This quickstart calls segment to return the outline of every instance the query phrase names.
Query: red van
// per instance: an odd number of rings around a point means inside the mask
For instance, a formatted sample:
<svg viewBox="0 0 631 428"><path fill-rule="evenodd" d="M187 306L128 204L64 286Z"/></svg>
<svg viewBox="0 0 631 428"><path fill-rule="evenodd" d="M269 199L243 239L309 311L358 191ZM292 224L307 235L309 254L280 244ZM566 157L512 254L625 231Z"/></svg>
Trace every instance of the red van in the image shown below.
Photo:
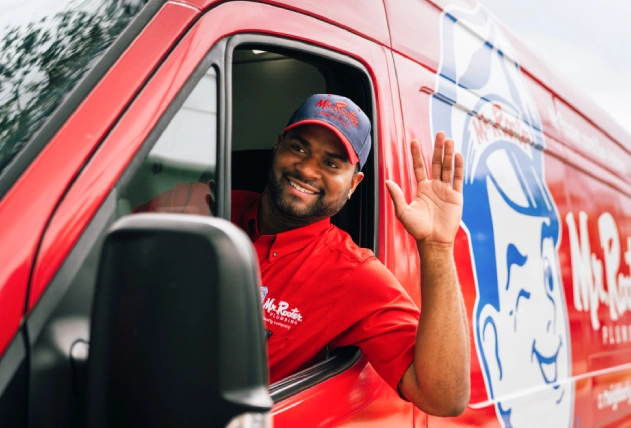
<svg viewBox="0 0 631 428"><path fill-rule="evenodd" d="M631 136L578 91L553 74L500 23L473 0L241 1L191 0L126 0L85 2L57 1L0 5L0 385L0 422L3 427L161 425L194 426L210 414L211 425L228 426L603 427L631 426ZM454 251L470 322L472 395L463 416L443 419L427 415L397 397L356 348L328 351L317 365L268 386L255 258L229 223L231 189L262 190L269 151L288 117L304 98L313 93L336 93L353 99L372 119L374 146L364 169L366 177L349 203L332 221L362 246L372 250L420 305L418 254L414 243L397 220L384 184L386 178L398 182L408 197L416 190L407 145L414 137L421 142L426 163L432 156L432 135L441 130L454 140L465 161L464 212ZM135 208L178 183L209 183L213 217L129 215ZM178 294L166 292L185 263L191 275ZM195 263L191 242L201 242L197 252L213 263ZM132 386L114 381L123 375L135 379ZM146 255L145 248L158 248L154 259ZM180 255L164 259L164 251Z"/></svg>

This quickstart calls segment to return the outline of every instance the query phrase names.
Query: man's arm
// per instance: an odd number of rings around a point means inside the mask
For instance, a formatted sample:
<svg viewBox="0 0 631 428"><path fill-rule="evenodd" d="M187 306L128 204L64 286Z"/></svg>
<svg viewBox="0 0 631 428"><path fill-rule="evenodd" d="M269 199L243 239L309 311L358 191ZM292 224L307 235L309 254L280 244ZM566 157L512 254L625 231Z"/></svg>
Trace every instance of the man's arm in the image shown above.
<svg viewBox="0 0 631 428"><path fill-rule="evenodd" d="M466 313L453 258L453 243L461 220L463 202L462 191L464 172L462 154L455 154L453 141L445 138L444 133L440 132L436 136L435 146L432 161L432 180L428 180L418 141L411 141L411 150L417 184L417 192L413 201L407 204L400 188L392 181L385 182L395 205L397 216L407 230L416 240L421 262L421 313L416 340L414 361L403 376L399 385L400 392L420 409L430 414L440 416L457 416L463 412L469 400L470 388L470 366L468 326Z"/></svg>

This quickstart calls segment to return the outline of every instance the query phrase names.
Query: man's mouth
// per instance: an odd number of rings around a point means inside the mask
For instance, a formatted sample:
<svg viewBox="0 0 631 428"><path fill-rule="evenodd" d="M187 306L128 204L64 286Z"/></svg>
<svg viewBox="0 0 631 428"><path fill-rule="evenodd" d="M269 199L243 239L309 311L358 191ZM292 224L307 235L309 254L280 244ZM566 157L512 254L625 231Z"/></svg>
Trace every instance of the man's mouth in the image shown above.
<svg viewBox="0 0 631 428"><path fill-rule="evenodd" d="M558 377L558 356L562 343L561 339L559 337L559 344L554 354L548 357L541 354L536 348L536 341L533 341L532 352L531 356L536 356L542 375L546 383L550 384L556 382Z"/></svg>
<svg viewBox="0 0 631 428"><path fill-rule="evenodd" d="M318 192L314 190L308 189L302 186L295 181L291 179L288 178L289 185L301 193L312 195L318 193Z"/></svg>

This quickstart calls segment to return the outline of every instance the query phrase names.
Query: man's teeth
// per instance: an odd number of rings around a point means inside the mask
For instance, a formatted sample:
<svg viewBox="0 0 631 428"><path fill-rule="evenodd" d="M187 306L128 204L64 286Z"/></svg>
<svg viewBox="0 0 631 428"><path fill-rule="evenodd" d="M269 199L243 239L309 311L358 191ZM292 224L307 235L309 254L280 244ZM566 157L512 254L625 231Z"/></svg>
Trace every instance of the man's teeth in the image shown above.
<svg viewBox="0 0 631 428"><path fill-rule="evenodd" d="M304 193L310 194L314 194L316 192L310 191L302 187L291 181L289 181L291 186L295 188L301 192Z"/></svg>

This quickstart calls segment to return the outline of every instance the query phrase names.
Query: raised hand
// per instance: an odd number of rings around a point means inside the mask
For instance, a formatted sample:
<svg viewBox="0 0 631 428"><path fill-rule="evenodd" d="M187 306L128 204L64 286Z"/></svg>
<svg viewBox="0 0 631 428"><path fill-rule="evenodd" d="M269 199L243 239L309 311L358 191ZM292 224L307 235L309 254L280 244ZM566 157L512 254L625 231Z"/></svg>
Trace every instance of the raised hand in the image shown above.
<svg viewBox="0 0 631 428"><path fill-rule="evenodd" d="M459 225L462 213L463 199L462 192L464 172L464 163L461 153L454 154L454 145L453 140L445 138L444 132L437 132L432 159L432 181L427 178L426 169L421 154L420 145L417 140L412 140L410 146L417 186L417 191L413 200L407 205L402 191L398 185L387 179L386 184L394 204L397 216L406 229L415 239L419 245L428 244L435 244L449 246L453 244Z"/></svg>

